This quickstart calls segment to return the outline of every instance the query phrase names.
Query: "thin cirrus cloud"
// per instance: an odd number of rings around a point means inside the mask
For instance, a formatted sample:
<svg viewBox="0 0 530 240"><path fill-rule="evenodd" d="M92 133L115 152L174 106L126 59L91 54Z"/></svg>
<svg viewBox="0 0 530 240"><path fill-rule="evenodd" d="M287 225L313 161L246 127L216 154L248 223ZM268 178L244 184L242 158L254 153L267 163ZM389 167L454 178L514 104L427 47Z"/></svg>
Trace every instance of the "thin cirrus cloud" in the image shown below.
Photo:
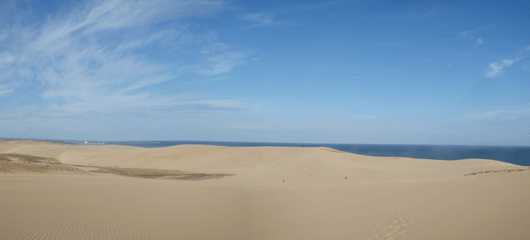
<svg viewBox="0 0 530 240"><path fill-rule="evenodd" d="M354 116L352 116L348 117L351 119L355 119L358 120L356 119L363 120L369 120L378 118L378 116L370 115L358 115Z"/></svg>
<svg viewBox="0 0 530 240"><path fill-rule="evenodd" d="M326 2L309 3L296 5L292 5L287 7L280 8L269 12L255 12L240 14L240 18L244 20L249 21L255 23L251 27L267 26L289 24L289 21L282 20L278 20L278 18L282 18L291 15L302 12L324 10L322 9L327 8L341 6L345 6L352 3L357 1L324 1Z"/></svg>
<svg viewBox="0 0 530 240"><path fill-rule="evenodd" d="M443 4L432 2L427 2L407 4L403 6L393 10L384 15L391 18L400 19L419 19L431 17L444 12L445 8Z"/></svg>
<svg viewBox="0 0 530 240"><path fill-rule="evenodd" d="M0 84L0 96L10 93L13 91L9 85L5 84Z"/></svg>
<svg viewBox="0 0 530 240"><path fill-rule="evenodd" d="M511 108L499 109L497 110L480 113L468 115L464 116L464 121L480 121L484 120L507 119L515 119L517 118L530 116L530 107L523 107L515 108Z"/></svg>
<svg viewBox="0 0 530 240"><path fill-rule="evenodd" d="M483 44L483 40L480 38L479 37L476 41L477 47Z"/></svg>
<svg viewBox="0 0 530 240"><path fill-rule="evenodd" d="M226 45L208 53L200 50L211 45L220 45L208 31L203 31L196 26L180 23L189 18L206 18L214 16L227 5L220 1L168 1L164 0L142 1L112 0L92 3L82 8L77 8L66 14L51 15L44 23L29 25L6 24L0 40L5 47L0 47L0 97L16 93L19 86L34 86L40 91L39 96L47 104L39 116L76 116L91 113L126 113L132 109L151 111L155 109L182 109L202 111L217 109L222 110L245 109L245 103L238 100L200 100L190 101L181 94L162 96L156 94L158 90L154 85L170 81L175 81L183 74L214 76L228 73L236 66L245 64L250 52L234 50ZM196 60L188 60L178 51L183 48L196 50ZM160 61L153 52L163 52L167 49L173 51L168 58L176 60Z"/></svg>
<svg viewBox="0 0 530 240"><path fill-rule="evenodd" d="M224 74L230 72L234 67L245 64L248 56L250 56L250 51L229 51L230 47L226 44L222 43L216 43L208 46L204 48L200 51L203 55L207 56L207 64L201 67L198 71L201 74L209 76Z"/></svg>
<svg viewBox="0 0 530 240"><path fill-rule="evenodd" d="M317 11L326 8L340 6L344 6L352 3L352 1L326 1L322 2L312 3L307 3L303 4L293 5L281 8L268 12L255 12L240 14L240 18L244 20L249 21L255 23L250 27L266 26L286 24L289 24L289 22L284 20L278 20L279 17L283 17L301 12L312 11Z"/></svg>
<svg viewBox="0 0 530 240"><path fill-rule="evenodd" d="M494 25L491 25L484 27L469 31L463 31L459 33L460 35L460 37L466 37L470 34L483 31L488 29L494 26L496 24L492 24Z"/></svg>
<svg viewBox="0 0 530 240"><path fill-rule="evenodd" d="M217 54L208 58L208 67L199 71L202 74L211 76L212 75L218 75L227 73L231 71L235 66L242 65L246 63L245 59L247 55L241 52L222 52L224 53Z"/></svg>
<svg viewBox="0 0 530 240"><path fill-rule="evenodd" d="M252 26L258 26L271 25L279 23L280 22L274 21L275 14L268 13L262 12L258 12L260 13L249 13L242 15L243 20L244 19L256 23Z"/></svg>

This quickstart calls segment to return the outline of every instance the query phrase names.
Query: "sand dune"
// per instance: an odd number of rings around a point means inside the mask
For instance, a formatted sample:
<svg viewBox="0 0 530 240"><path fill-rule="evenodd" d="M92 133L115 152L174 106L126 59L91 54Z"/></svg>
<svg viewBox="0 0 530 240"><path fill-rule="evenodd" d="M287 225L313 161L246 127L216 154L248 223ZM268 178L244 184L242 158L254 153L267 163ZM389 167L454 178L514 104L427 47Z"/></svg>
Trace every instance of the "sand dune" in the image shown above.
<svg viewBox="0 0 530 240"><path fill-rule="evenodd" d="M25 141L2 141L0 147L0 239L530 239L530 192L530 171L525 167L491 160L475 159L444 161L417 159L372 157L346 153L327 148L261 147L226 147L187 145L151 149L123 146L96 146L72 145Z"/></svg>

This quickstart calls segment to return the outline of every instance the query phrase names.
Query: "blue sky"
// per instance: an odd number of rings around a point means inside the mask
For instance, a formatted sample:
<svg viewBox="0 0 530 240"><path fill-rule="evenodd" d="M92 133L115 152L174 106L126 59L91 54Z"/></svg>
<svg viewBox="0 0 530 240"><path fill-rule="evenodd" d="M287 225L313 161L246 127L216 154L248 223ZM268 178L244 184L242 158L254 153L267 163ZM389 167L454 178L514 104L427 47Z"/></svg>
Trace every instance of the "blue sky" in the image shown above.
<svg viewBox="0 0 530 240"><path fill-rule="evenodd" d="M181 140L399 144L530 145L530 4L521 2L479 1L475 2L447 1L178 1L154 0L144 1L2 1L0 7L0 137L93 140Z"/></svg>

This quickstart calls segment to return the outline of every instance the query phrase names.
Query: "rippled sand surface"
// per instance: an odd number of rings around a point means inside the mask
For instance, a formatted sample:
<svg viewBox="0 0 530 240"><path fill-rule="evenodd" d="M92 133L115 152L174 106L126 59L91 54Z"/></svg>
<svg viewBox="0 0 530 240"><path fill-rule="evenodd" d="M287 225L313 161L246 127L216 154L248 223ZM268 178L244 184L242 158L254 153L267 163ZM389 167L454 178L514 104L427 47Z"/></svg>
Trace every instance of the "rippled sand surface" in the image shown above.
<svg viewBox="0 0 530 240"><path fill-rule="evenodd" d="M388 239L530 239L530 171L525 167L490 160L476 159L445 161L399 158L379 158L346 153L327 148L255 147L223 147L192 145L150 149L122 146L96 146L68 145L26 141L1 141L0 146L0 239Z"/></svg>

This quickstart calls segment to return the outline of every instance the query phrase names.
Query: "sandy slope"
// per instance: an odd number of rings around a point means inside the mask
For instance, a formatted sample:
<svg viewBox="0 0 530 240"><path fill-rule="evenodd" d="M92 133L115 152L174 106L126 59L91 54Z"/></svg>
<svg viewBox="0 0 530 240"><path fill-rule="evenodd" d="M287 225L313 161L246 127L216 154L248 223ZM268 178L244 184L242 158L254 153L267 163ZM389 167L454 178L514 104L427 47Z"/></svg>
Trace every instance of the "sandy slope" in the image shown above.
<svg viewBox="0 0 530 240"><path fill-rule="evenodd" d="M124 168L145 168L234 175L197 181L189 180L147 179L92 172L0 173L0 239L530 239L530 171L525 167L489 160L442 161L399 158L378 158L345 153L327 148L255 147L178 146L153 149L119 146L79 146L26 142L0 142L0 153L36 156L58 160L65 165L108 166ZM526 171L503 172L504 169L521 169ZM465 176L467 173L490 172ZM79 168L87 172L92 168Z"/></svg>

